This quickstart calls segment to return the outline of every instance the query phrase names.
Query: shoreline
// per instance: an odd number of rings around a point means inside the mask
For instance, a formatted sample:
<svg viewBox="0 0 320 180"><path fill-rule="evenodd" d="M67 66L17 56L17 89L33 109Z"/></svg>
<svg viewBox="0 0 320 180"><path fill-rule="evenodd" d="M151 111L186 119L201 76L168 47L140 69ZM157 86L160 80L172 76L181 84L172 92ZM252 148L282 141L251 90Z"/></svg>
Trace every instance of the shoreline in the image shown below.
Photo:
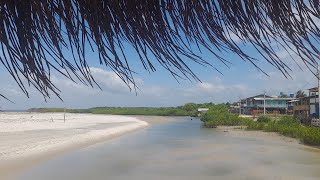
<svg viewBox="0 0 320 180"><path fill-rule="evenodd" d="M0 113L0 179L4 178L5 179L12 177L18 172L39 163L50 159L56 156L98 143L107 141L111 139L131 132L140 129L147 127L150 124L146 122L134 117L111 115L74 114L70 113L66 113L66 123L63 119L63 113L9 113Z"/></svg>
<svg viewBox="0 0 320 180"><path fill-rule="evenodd" d="M320 147L316 146L307 145L300 142L300 140L295 138L284 136L276 132L270 132L254 130L246 130L244 126L217 126L216 129L220 131L226 135L229 136L241 138L252 138L256 140L268 141L271 142L278 143L282 145L293 146L298 146L302 148L314 151L320 152Z"/></svg>

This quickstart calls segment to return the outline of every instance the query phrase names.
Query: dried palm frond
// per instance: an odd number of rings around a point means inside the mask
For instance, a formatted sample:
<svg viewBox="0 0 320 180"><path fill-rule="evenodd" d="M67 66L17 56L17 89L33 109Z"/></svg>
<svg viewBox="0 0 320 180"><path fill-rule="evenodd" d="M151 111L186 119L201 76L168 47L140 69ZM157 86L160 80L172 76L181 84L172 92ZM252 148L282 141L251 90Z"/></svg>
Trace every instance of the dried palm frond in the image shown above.
<svg viewBox="0 0 320 180"><path fill-rule="evenodd" d="M72 80L77 79L89 86L93 86L95 82L91 74L86 53L95 50L99 57L100 64L104 64L111 69L127 84L135 84L129 64L130 60L123 44L128 44L133 47L140 59L144 68L149 71L156 71L156 60L175 77L198 78L188 66L189 61L199 63L203 65L209 65L208 61L204 60L200 54L195 53L194 46L198 47L200 51L204 48L208 50L221 61L227 65L229 61L221 56L221 52L232 52L255 65L255 58L244 52L231 37L236 36L244 43L252 45L262 57L282 72L285 77L289 75L290 69L276 54L275 44L289 52L294 52L310 68L315 67L319 59L319 18L320 11L318 0L157 0L16 0L0 0L0 60L24 93L28 96L26 85L33 86L39 90L45 98L50 97L50 91L59 96L59 91L50 78L51 70L54 69ZM67 51L72 52L73 57L66 57Z"/></svg>

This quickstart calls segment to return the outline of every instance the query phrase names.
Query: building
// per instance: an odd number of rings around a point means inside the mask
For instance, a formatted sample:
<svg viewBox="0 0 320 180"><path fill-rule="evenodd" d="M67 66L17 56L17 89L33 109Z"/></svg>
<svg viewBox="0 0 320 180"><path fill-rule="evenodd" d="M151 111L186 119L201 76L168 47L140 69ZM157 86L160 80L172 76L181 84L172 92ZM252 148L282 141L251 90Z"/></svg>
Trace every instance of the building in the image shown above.
<svg viewBox="0 0 320 180"><path fill-rule="evenodd" d="M198 113L204 113L208 111L210 109L208 108L198 108Z"/></svg>
<svg viewBox="0 0 320 180"><path fill-rule="evenodd" d="M249 114L253 115L260 114L264 113L264 106L265 108L267 113L288 114L292 114L293 112L293 104L292 100L296 99L292 97L283 98L265 95L264 94L260 94L255 96L244 99L241 100L241 111L245 114Z"/></svg>
<svg viewBox="0 0 320 180"><path fill-rule="evenodd" d="M310 115L310 97L302 97L291 101L292 104L293 102L293 112L294 116L305 117L309 117Z"/></svg>
<svg viewBox="0 0 320 180"><path fill-rule="evenodd" d="M307 89L309 90L309 108L310 108L309 112L310 112L309 116L313 118L319 118L319 104L318 91L318 87L314 87L314 88Z"/></svg>
<svg viewBox="0 0 320 180"><path fill-rule="evenodd" d="M238 104L237 102L235 106L235 102L233 105L230 105L229 110L230 113L239 114L240 112L239 113L240 109L239 102Z"/></svg>
<svg viewBox="0 0 320 180"><path fill-rule="evenodd" d="M308 89L309 93L307 97L303 97L299 98L294 102L294 106L293 108L295 117L300 120L301 123L308 125L316 126L320 127L319 112L319 102L318 87L316 87Z"/></svg>

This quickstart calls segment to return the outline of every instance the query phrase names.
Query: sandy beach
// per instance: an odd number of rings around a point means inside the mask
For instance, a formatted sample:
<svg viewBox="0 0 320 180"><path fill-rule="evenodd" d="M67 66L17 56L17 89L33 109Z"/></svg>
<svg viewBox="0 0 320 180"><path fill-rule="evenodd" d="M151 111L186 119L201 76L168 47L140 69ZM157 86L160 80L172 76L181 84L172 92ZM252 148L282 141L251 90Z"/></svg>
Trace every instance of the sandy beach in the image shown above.
<svg viewBox="0 0 320 180"><path fill-rule="evenodd" d="M141 128L145 127L149 124L134 117L122 116L104 115L82 114L76 114L66 113L64 122L64 113L6 113L2 112L0 115L0 180L4 177L17 169L29 166L37 161L48 159L54 155L60 153L70 150L104 141L113 137Z"/></svg>

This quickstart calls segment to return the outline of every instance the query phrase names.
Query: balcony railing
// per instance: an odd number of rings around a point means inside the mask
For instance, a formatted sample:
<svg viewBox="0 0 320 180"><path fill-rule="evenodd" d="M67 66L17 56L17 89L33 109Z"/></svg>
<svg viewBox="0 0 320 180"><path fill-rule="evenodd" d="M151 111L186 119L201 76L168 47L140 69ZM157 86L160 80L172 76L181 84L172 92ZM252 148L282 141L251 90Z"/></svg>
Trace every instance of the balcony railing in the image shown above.
<svg viewBox="0 0 320 180"><path fill-rule="evenodd" d="M286 104L266 104L265 107L268 108L286 108L289 106ZM251 105L247 105L244 107L253 108L263 108L264 106L264 104L249 104Z"/></svg>

